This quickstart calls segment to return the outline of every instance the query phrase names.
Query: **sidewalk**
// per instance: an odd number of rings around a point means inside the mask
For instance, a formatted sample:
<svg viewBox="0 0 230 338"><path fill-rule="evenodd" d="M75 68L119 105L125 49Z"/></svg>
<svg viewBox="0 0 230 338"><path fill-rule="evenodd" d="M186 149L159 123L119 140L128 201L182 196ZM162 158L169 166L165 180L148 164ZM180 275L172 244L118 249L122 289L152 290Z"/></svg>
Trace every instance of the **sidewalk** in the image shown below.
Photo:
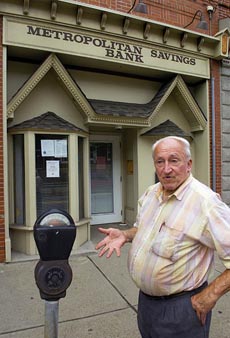
<svg viewBox="0 0 230 338"><path fill-rule="evenodd" d="M138 291L128 274L126 263L129 243L123 248L121 257L99 258L96 254L84 255L75 255L70 258L70 262L73 272L73 280L67 291L67 296L59 301L59 338L140 338L136 321L136 312ZM44 301L40 297L34 278L34 270L37 260L32 261L20 262L6 264L0 264L0 338L44 338ZM230 338L230 293L224 296L216 305L213 316L210 338ZM221 263L217 262L215 274L223 270Z"/></svg>

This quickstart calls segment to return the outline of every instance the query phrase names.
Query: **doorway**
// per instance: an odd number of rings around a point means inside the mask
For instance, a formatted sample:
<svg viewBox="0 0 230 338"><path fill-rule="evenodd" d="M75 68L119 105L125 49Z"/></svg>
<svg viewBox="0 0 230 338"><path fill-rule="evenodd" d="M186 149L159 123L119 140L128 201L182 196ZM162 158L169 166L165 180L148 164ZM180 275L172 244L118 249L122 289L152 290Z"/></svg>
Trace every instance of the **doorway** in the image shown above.
<svg viewBox="0 0 230 338"><path fill-rule="evenodd" d="M92 216L91 225L122 222L122 192L120 152L120 136L102 136L96 135L91 137L90 142L90 164L91 186L91 218Z"/></svg>

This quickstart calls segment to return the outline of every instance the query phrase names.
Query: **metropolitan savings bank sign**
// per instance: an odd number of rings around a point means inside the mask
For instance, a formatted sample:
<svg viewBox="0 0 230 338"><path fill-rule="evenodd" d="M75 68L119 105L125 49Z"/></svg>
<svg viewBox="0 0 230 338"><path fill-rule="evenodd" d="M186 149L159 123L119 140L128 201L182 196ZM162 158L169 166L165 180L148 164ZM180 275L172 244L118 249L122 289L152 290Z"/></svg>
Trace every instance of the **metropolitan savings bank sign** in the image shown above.
<svg viewBox="0 0 230 338"><path fill-rule="evenodd" d="M4 23L4 43L8 45L14 45L30 47L34 49L47 50L54 52L59 52L88 58L99 59L106 61L121 63L142 67L193 75L205 78L209 78L209 69L207 60L197 57L187 55L183 53L175 53L166 49L154 48L149 48L134 44L127 43L123 41L90 35L66 30L56 29L39 25L26 24L23 22L19 22L8 19Z"/></svg>

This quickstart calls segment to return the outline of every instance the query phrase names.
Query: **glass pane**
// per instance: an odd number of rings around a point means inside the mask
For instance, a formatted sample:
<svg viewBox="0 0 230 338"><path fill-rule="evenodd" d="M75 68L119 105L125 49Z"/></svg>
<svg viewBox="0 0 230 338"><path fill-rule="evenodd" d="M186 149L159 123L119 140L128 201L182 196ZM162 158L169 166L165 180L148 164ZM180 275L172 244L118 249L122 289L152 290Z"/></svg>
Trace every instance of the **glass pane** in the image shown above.
<svg viewBox="0 0 230 338"><path fill-rule="evenodd" d="M91 214L111 213L114 211L113 194L113 181L112 148L112 143L91 143L90 148L91 174Z"/></svg>
<svg viewBox="0 0 230 338"><path fill-rule="evenodd" d="M24 135L15 135L13 136L14 162L14 223L18 225L24 225L25 221L25 179L24 156Z"/></svg>
<svg viewBox="0 0 230 338"><path fill-rule="evenodd" d="M69 191L68 168L68 140L67 136L57 135L46 135L36 135L36 186L37 208L37 216L46 211L55 208L69 212Z"/></svg>

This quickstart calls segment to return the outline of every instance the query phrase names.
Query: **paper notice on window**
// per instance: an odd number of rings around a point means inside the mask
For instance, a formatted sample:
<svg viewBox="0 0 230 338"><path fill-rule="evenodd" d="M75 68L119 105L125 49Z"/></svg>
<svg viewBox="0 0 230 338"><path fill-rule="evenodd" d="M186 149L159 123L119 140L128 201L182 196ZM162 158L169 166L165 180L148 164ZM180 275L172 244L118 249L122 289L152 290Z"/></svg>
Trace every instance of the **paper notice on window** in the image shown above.
<svg viewBox="0 0 230 338"><path fill-rule="evenodd" d="M55 157L61 157L59 158L67 157L67 140L65 139L61 139L63 140L55 140Z"/></svg>
<svg viewBox="0 0 230 338"><path fill-rule="evenodd" d="M59 161L46 161L46 177L49 178L54 177L54 178L56 177L60 177L60 165Z"/></svg>
<svg viewBox="0 0 230 338"><path fill-rule="evenodd" d="M41 152L43 157L47 157L54 156L55 154L55 145L54 140L41 140Z"/></svg>

